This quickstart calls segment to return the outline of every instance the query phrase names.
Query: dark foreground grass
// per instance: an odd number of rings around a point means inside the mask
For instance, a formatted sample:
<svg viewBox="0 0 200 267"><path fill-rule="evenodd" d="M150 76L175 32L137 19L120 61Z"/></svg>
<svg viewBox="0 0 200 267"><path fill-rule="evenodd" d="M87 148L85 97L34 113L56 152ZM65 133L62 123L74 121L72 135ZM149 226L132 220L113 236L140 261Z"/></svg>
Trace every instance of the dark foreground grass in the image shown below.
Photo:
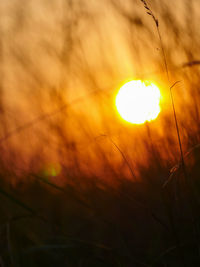
<svg viewBox="0 0 200 267"><path fill-rule="evenodd" d="M193 182L194 202L191 210L188 187L184 180L184 176L180 167L174 168L168 180L168 170L163 170L162 176L166 177L164 186L160 180L161 175L160 170L143 169L144 180L140 182L131 182L121 177L120 186L116 188L106 187L99 187L88 182L85 190L68 186L63 187L55 186L42 178L36 180L35 175L29 176L29 186L24 191L16 187L11 189L6 182L1 184L0 226L1 239L0 243L1 251L1 266L8 266L144 266L199 266L200 262L199 252L200 200L199 195L200 191L199 174L199 146L189 152L185 159L188 164L188 175ZM197 228L194 228L194 220Z"/></svg>

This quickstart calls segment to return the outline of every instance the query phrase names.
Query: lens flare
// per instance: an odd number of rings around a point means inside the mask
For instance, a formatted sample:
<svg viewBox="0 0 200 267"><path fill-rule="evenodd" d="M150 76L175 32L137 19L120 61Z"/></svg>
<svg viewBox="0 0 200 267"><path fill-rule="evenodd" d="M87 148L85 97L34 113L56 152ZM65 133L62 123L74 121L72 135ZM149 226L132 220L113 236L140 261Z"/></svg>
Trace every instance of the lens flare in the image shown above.
<svg viewBox="0 0 200 267"><path fill-rule="evenodd" d="M116 107L119 113L123 119L131 123L136 124L142 124L147 121L149 122L157 118L157 117L160 112L160 102L161 96L160 91L156 85L147 81L136 80L132 80L124 84L120 89L116 97Z"/></svg>
<svg viewBox="0 0 200 267"><path fill-rule="evenodd" d="M61 171L61 167L60 164L56 163L48 163L50 164L46 164L42 170L42 173L45 178L54 177L58 176L59 175Z"/></svg>

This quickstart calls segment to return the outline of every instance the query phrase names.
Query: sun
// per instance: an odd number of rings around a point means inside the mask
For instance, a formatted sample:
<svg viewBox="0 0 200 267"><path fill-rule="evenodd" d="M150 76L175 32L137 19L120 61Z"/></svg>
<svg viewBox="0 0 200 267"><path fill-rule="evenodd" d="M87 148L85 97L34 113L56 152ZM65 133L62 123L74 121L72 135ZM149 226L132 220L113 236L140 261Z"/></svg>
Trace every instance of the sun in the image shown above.
<svg viewBox="0 0 200 267"><path fill-rule="evenodd" d="M150 82L146 81L137 80L133 80L124 84L120 89L116 97L116 107L119 113L123 119L131 123L136 124L142 124L148 121L149 122L156 119L161 110L160 105L161 94L159 88L154 84Z"/></svg>

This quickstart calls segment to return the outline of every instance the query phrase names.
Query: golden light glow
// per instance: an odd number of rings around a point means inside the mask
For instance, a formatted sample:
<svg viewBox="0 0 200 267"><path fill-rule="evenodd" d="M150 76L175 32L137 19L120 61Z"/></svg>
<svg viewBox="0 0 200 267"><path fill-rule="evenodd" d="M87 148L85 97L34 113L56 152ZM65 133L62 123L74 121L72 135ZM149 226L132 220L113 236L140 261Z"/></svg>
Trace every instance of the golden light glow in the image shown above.
<svg viewBox="0 0 200 267"><path fill-rule="evenodd" d="M119 113L123 119L131 123L136 124L141 124L147 121L155 120L160 112L160 100L161 96L160 91L157 86L152 83L145 81L137 80L133 80L124 84L120 89L116 97L116 106Z"/></svg>

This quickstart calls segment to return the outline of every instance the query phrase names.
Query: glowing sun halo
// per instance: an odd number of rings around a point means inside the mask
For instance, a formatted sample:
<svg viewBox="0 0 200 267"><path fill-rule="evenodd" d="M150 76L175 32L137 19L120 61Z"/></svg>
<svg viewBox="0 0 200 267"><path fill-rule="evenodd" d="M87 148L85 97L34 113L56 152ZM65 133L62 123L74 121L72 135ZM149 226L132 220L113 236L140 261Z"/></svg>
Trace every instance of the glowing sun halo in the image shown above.
<svg viewBox="0 0 200 267"><path fill-rule="evenodd" d="M157 86L152 83L148 82L139 80L133 80L124 84L120 89L116 97L116 106L119 113L123 119L131 123L136 124L141 124L147 121L155 120L160 112L160 100L161 96L160 91Z"/></svg>

